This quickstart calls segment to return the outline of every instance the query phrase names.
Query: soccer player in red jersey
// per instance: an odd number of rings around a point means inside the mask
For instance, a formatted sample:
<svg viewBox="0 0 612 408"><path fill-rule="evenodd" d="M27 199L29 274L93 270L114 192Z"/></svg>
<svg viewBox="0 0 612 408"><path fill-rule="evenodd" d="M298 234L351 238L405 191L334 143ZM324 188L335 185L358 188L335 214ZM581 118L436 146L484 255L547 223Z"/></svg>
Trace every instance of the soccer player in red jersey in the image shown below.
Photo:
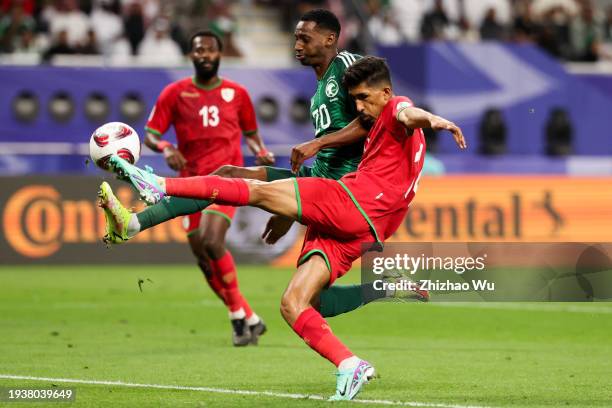
<svg viewBox="0 0 612 408"><path fill-rule="evenodd" d="M169 166L183 177L207 175L223 165L244 165L240 142L243 135L252 152L256 155L258 164L269 165L274 163L274 156L267 151L258 133L255 113L249 94L244 87L217 74L221 58L222 44L218 36L210 31L200 31L192 36L190 57L195 69L195 75L172 83L162 91L147 121L145 144L153 150L163 154ZM233 331L233 342L236 347L256 343L259 336L265 332L266 328L262 320L252 310L238 288L235 265L231 253L225 248L225 237L237 207L214 204L203 210L184 217L184 224L191 248L210 286L228 307ZM171 125L175 128L178 143L176 147L161 137ZM168 198L168 204L176 207L183 198ZM139 221L135 216L133 222Z"/></svg>
<svg viewBox="0 0 612 408"><path fill-rule="evenodd" d="M157 177L138 168L115 156L110 159L111 167L121 178L129 180L147 202L157 202L166 195L212 200L223 205L250 205L290 218L309 226L297 269L282 297L281 312L285 320L309 346L338 367L336 391L331 400L345 400L354 398L362 387L375 373L371 364L355 356L332 332L327 323L315 307L320 292L349 270L353 261L360 257L364 248L382 242L394 233L405 216L409 205L416 193L425 155L425 140L421 128L450 131L459 147L466 148L466 143L460 128L448 120L414 107L409 98L393 95L389 70L383 59L365 56L346 70L342 81L355 101L361 124L369 130L362 159L356 172L345 175L338 181L320 178L297 178L270 182L213 176L172 179Z"/></svg>

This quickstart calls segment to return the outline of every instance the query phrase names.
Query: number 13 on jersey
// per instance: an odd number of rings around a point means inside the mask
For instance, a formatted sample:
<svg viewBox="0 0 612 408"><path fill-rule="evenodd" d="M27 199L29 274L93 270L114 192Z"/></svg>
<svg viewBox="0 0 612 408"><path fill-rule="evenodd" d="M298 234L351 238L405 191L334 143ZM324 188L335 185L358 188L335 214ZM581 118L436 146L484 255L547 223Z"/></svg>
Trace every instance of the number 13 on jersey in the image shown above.
<svg viewBox="0 0 612 408"><path fill-rule="evenodd" d="M210 106L204 105L199 112L199 114L203 119L203 127L216 127L219 123L219 110L217 106L213 105Z"/></svg>

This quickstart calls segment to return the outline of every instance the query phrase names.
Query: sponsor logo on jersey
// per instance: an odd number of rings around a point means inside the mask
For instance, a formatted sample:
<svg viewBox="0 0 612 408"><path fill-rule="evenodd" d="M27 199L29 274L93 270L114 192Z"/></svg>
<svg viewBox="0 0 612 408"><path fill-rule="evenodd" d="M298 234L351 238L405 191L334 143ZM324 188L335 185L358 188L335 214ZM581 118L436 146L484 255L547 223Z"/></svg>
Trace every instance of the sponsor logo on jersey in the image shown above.
<svg viewBox="0 0 612 408"><path fill-rule="evenodd" d="M221 96L223 99L225 101L229 103L230 102L234 99L235 93L235 89L231 88L222 88L221 91Z"/></svg>
<svg viewBox="0 0 612 408"><path fill-rule="evenodd" d="M194 92L182 91L180 94L181 97L186 98L197 98L199 97L199 93L198 92Z"/></svg>
<svg viewBox="0 0 612 408"><path fill-rule="evenodd" d="M327 83L325 89L325 93L328 98L332 98L336 96L337 95L339 90L339 86L335 79L330 79Z"/></svg>

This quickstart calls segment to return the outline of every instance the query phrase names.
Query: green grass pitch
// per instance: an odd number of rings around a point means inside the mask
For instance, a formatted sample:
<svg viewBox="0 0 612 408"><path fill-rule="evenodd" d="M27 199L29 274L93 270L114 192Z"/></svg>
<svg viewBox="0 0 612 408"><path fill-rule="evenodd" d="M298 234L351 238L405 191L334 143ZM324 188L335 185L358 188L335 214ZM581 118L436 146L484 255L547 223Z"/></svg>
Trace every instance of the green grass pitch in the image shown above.
<svg viewBox="0 0 612 408"><path fill-rule="evenodd" d="M230 346L230 330L226 312L193 266L97 267L0 266L0 377L8 375L202 387L224 390L264 391L329 396L335 389L334 367L309 349L282 320L278 311L280 296L290 276L291 270L247 266L238 268L241 288L257 312L266 319L269 329L258 347L236 349ZM439 304L377 303L329 320L332 329L355 352L375 365L381 377L366 386L358 398L440 406L517 407L612 406L612 309L610 304ZM290 399L282 395L241 394L194 390L133 388L117 385L72 384L0 378L0 387L75 387L77 391L74 407L100 406L127 407L163 406L174 407L330 406L322 400ZM339 284L354 281L359 275L355 270ZM142 292L138 289L138 279L143 279ZM42 406L17 403L8 406Z"/></svg>

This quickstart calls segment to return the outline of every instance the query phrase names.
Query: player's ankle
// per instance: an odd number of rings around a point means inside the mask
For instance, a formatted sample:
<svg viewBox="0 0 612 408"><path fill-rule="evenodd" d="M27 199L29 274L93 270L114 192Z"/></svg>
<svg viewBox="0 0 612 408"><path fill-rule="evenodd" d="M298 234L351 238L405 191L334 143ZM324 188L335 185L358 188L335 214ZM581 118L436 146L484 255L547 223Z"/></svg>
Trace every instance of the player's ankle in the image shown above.
<svg viewBox="0 0 612 408"><path fill-rule="evenodd" d="M127 230L127 234L129 238L131 238L138 234L141 230L141 225L136 214L132 214L128 222Z"/></svg>
<svg viewBox="0 0 612 408"><path fill-rule="evenodd" d="M246 315L246 314L243 308L240 308L233 311L230 308L229 313L229 318L232 320L241 319L245 319Z"/></svg>
<svg viewBox="0 0 612 408"><path fill-rule="evenodd" d="M361 360L356 356L354 354L353 356L343 359L338 366L338 370L341 371L347 371L352 369L358 365Z"/></svg>
<svg viewBox="0 0 612 408"><path fill-rule="evenodd" d="M157 176L157 182L163 192L166 193L166 178L164 177Z"/></svg>
<svg viewBox="0 0 612 408"><path fill-rule="evenodd" d="M249 326L253 326L258 324L261 320L259 316L255 313L253 312L250 316L246 318L246 321Z"/></svg>

